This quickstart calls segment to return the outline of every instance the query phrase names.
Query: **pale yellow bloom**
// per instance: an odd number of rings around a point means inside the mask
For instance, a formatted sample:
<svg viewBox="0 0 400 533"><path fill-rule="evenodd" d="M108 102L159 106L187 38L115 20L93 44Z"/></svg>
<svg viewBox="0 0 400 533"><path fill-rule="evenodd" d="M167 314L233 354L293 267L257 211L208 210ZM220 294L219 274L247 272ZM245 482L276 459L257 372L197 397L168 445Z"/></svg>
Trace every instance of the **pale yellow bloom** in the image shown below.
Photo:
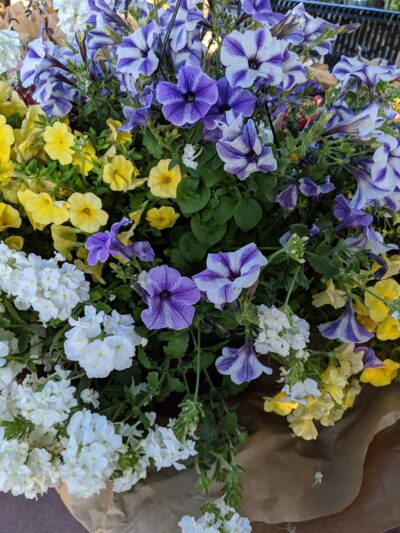
<svg viewBox="0 0 400 533"><path fill-rule="evenodd" d="M157 229L161 230L173 227L180 215L175 211L173 207L167 206L163 206L159 208L154 208L150 209L147 213L147 220L151 226Z"/></svg>
<svg viewBox="0 0 400 533"><path fill-rule="evenodd" d="M107 163L104 168L103 175L103 181L108 184L112 190L125 192L134 189L139 186L143 185L146 180L140 180L136 179L139 173L136 167L122 155L116 155L111 163Z"/></svg>
<svg viewBox="0 0 400 533"><path fill-rule="evenodd" d="M11 237L7 237L4 241L7 246L12 249L17 251L21 251L23 247L24 241L23 237L19 236L9 236Z"/></svg>
<svg viewBox="0 0 400 533"><path fill-rule="evenodd" d="M372 320L376 322L382 322L389 314L389 307L383 303L382 299L388 302L397 300L400 296L400 286L394 279L385 279L377 282L373 287L369 287L369 292L365 292L364 302L369 311L369 315ZM379 299L373 295L376 294L379 298Z"/></svg>
<svg viewBox="0 0 400 533"><path fill-rule="evenodd" d="M64 201L56 201L46 192L38 193L28 190L18 192L17 196L29 217L35 223L44 227L49 224L55 223L60 225L67 221L69 217L68 203Z"/></svg>
<svg viewBox="0 0 400 533"><path fill-rule="evenodd" d="M362 373L360 377L360 381L364 383L369 383L376 387L386 386L390 384L396 377L400 368L400 364L390 359L385 359L383 362L383 366L372 368L365 368Z"/></svg>
<svg viewBox="0 0 400 533"><path fill-rule="evenodd" d="M82 149L73 153L73 159L72 163L78 170L82 175L86 177L94 167L95 162L96 158L96 153L94 148L88 143L83 146Z"/></svg>
<svg viewBox="0 0 400 533"><path fill-rule="evenodd" d="M53 239L53 243L54 249L62 254L68 261L72 261L72 255L71 251L76 245L77 237L75 229L67 226L52 224L51 229L51 234Z"/></svg>
<svg viewBox="0 0 400 533"><path fill-rule="evenodd" d="M164 198L176 198L177 188L182 178L179 165L175 165L172 169L168 169L172 159L163 159L156 166L151 169L148 180L148 186L152 194L157 197Z"/></svg>
<svg viewBox="0 0 400 533"><path fill-rule="evenodd" d="M298 402L286 401L282 400L287 396L284 392L280 392L272 397L266 397L264 403L264 410L267 412L274 412L278 415L285 416L292 412L292 411L298 407Z"/></svg>
<svg viewBox="0 0 400 533"><path fill-rule="evenodd" d="M78 193L74 193L69 197L68 201L70 205L70 220L72 225L87 233L94 233L107 223L109 215L102 209L102 201L94 194L89 192L84 194Z"/></svg>
<svg viewBox="0 0 400 533"><path fill-rule="evenodd" d="M346 303L347 300L345 291L336 289L334 284L332 280L323 281L326 285L326 289L324 291L317 293L312 296L312 305L318 308L324 305L330 305L337 309L343 307Z"/></svg>
<svg viewBox="0 0 400 533"><path fill-rule="evenodd" d="M74 265L81 271L91 276L93 281L100 284L105 285L106 281L102 277L102 273L103 265L99 262L94 266L89 266L87 262L88 250L84 247L78 248L77 257L79 258L74 261Z"/></svg>
<svg viewBox="0 0 400 533"><path fill-rule="evenodd" d="M22 222L19 214L18 210L11 206L0 201L0 231L3 231L9 228L19 228Z"/></svg>
<svg viewBox="0 0 400 533"><path fill-rule="evenodd" d="M344 389L348 384L346 377L343 374L340 367L335 367L334 365L330 364L321 375L321 380L323 384L323 390L329 393L333 399L337 404L341 404L343 400L344 396Z"/></svg>
<svg viewBox="0 0 400 533"><path fill-rule="evenodd" d="M42 150L42 127L38 124L39 120L45 118L44 114L38 105L30 106L25 118L22 123L21 129L14 130L15 138L15 150L18 162L30 161L39 155Z"/></svg>
<svg viewBox="0 0 400 533"><path fill-rule="evenodd" d="M18 114L22 118L24 117L27 111L27 106L20 97L17 91L11 89L9 85L6 82L0 81L0 113L6 117L10 117L14 114Z"/></svg>
<svg viewBox="0 0 400 533"><path fill-rule="evenodd" d="M362 371L363 367L363 352L354 352L355 345L351 343L345 343L340 346L335 352L340 364L342 373L347 378Z"/></svg>
<svg viewBox="0 0 400 533"><path fill-rule="evenodd" d="M107 124L111 132L110 135L111 140L117 144L130 144L132 141L132 134L128 131L119 131L119 128L123 125L120 121L110 118L107 120Z"/></svg>
<svg viewBox="0 0 400 533"><path fill-rule="evenodd" d="M44 149L51 159L59 161L63 165L71 164L73 160L73 146L75 142L75 137L70 131L67 125L61 122L57 122L52 126L47 126L44 132L43 137L45 144Z"/></svg>

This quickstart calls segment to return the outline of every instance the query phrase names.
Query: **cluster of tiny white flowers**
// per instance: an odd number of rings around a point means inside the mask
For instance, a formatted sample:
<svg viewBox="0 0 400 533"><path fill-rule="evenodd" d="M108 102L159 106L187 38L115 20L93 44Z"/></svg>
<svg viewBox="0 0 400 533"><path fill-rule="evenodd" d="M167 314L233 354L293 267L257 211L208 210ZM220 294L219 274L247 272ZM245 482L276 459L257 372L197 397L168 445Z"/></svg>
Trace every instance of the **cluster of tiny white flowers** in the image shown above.
<svg viewBox="0 0 400 533"><path fill-rule="evenodd" d="M72 409L77 405L77 401L75 397L76 389L71 385L71 381L68 378L69 373L57 368L57 379L52 379L38 378L36 374L32 374L26 377L21 384L14 383L12 394L13 399L22 416L34 424L50 428L57 424L61 423L67 419Z"/></svg>
<svg viewBox="0 0 400 533"><path fill-rule="evenodd" d="M103 416L85 409L73 414L66 429L67 437L60 441L63 446L62 457L62 463L59 468L61 478L66 485L70 493L83 498L87 498L104 488L107 481L117 467L119 458L124 449L121 436L116 433L114 424Z"/></svg>
<svg viewBox="0 0 400 533"><path fill-rule="evenodd" d="M196 520L195 518L187 515L183 516L178 525L181 529L182 533L251 533L252 529L251 524L249 519L245 517L241 517L235 510L235 509L225 504L224 499L220 499L213 503L218 509L218 513L206 513Z"/></svg>
<svg viewBox="0 0 400 533"><path fill-rule="evenodd" d="M7 357L18 352L18 340L15 336L14 333L0 328L0 391L11 384L16 376L22 370L23 366L15 361L7 361Z"/></svg>
<svg viewBox="0 0 400 533"><path fill-rule="evenodd" d="M71 318L69 322L72 327L65 335L66 339L64 346L66 357L73 361L78 361L85 371L89 378L105 378L114 370L124 370L131 366L136 346L145 345L147 341L136 333L133 325L135 320L129 315L120 315L117 311L113 310L111 315L106 315L103 311L97 312L93 306L85 306L84 315L76 320Z"/></svg>
<svg viewBox="0 0 400 533"><path fill-rule="evenodd" d="M20 59L20 48L21 44L19 38L18 33L12 30L2 29L0 32L0 48L1 52L0 57L0 75L5 73L17 67L19 63Z"/></svg>
<svg viewBox="0 0 400 533"><path fill-rule="evenodd" d="M255 348L258 353L262 354L266 354L270 352L278 354L286 358L289 355L291 350L295 351L298 357L303 359L307 357L305 349L309 341L310 327L307 321L294 314L289 318L285 313L274 306L268 307L264 305L258 306L259 332L255 342Z"/></svg>
<svg viewBox="0 0 400 533"><path fill-rule="evenodd" d="M59 22L58 24L61 29L66 35L69 41L73 40L76 32L85 31L87 26L86 21L90 11L87 2L84 0L53 0L53 7L57 10Z"/></svg>
<svg viewBox="0 0 400 533"><path fill-rule="evenodd" d="M318 387L318 383L314 380L310 378L308 378L303 381L299 381L291 386L285 385L282 390L287 396L282 400L287 401L291 401L303 404L307 404L307 397L310 396L317 398L321 396L321 393Z"/></svg>
<svg viewBox="0 0 400 533"><path fill-rule="evenodd" d="M182 156L182 161L184 165L188 168L190 168L195 170L198 166L198 162L194 161L200 154L200 152L196 153L194 146L191 144L186 144L184 148L184 152Z"/></svg>
<svg viewBox="0 0 400 533"><path fill-rule="evenodd" d="M98 408L100 404L99 399L99 393L93 389L87 388L83 390L82 391L80 395L80 396L83 402L87 404L92 404L95 409L97 409Z"/></svg>
<svg viewBox="0 0 400 533"><path fill-rule="evenodd" d="M34 309L38 313L40 321L45 324L52 319L66 320L70 317L76 305L88 300L90 284L85 280L84 275L74 265L64 262L59 266L59 262L63 261L63 257L59 254L48 260L42 258L34 254L27 255L23 252L19 252L9 248L4 243L0 243L0 290L13 298L16 308L20 310Z"/></svg>

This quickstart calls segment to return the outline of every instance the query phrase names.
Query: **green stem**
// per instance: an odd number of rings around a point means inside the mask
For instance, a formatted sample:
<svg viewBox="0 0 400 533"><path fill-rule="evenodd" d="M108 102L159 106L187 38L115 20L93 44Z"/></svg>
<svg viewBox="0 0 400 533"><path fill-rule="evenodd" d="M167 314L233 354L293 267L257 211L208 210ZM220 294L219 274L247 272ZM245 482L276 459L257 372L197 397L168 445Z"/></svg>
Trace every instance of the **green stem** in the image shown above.
<svg viewBox="0 0 400 533"><path fill-rule="evenodd" d="M197 335L196 348L197 352L196 357L196 379L195 394L194 398L196 402L197 401L199 393L200 381L200 377L201 369L200 371L201 358L200 331L200 327L198 324L197 329Z"/></svg>
<svg viewBox="0 0 400 533"><path fill-rule="evenodd" d="M286 307L288 304L296 282L301 267L299 265L296 270L290 284L288 292L284 303L284 307Z"/></svg>

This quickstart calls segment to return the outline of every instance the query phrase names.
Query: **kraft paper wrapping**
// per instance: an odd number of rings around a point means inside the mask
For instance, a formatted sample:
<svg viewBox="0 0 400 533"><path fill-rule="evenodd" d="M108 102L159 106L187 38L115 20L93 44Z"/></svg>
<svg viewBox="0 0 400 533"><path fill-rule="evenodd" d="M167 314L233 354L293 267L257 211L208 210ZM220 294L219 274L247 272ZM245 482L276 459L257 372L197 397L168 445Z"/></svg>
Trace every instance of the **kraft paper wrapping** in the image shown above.
<svg viewBox="0 0 400 533"><path fill-rule="evenodd" d="M296 524L296 532L313 533L320 531L327 533L341 531L362 531L366 533L377 533L400 524L400 510L398 504L400 493L400 457L398 453L400 444L400 410L400 387L396 385L380 389L365 386L355 406L336 426L321 429L318 441L306 442L293 436L285 419L262 411L262 396L266 394L261 382L241 399L241 423L249 429L249 438L238 454L238 461L245 470L242 514L253 520L255 533L273 533L288 529L273 524ZM88 500L82 500L69 496L64 487L60 487L60 496L72 514L90 533L178 533L177 523L182 515L187 514L198 516L203 497L194 488L196 476L192 471L177 472L169 469L151 475L127 494L113 494L111 484L100 494ZM315 471L321 471L324 477L321 484L313 486ZM364 461L369 448L369 461ZM374 436L384 430L372 443Z"/></svg>

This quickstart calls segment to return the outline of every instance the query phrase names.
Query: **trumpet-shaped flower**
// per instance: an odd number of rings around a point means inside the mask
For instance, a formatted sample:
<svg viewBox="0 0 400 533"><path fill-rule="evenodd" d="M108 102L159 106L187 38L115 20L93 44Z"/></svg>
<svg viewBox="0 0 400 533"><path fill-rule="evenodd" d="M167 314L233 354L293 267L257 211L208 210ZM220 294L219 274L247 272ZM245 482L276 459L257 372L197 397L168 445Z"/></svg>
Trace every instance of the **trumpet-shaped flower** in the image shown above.
<svg viewBox="0 0 400 533"><path fill-rule="evenodd" d="M321 375L321 380L323 384L323 390L329 393L333 399L337 404L341 404L343 400L344 396L344 390L348 383L346 377L342 372L340 367L335 367L334 365L330 364Z"/></svg>
<svg viewBox="0 0 400 533"><path fill-rule="evenodd" d="M94 148L88 143L86 143L81 150L73 152L73 159L72 163L78 170L82 175L86 177L94 167L96 157L96 153Z"/></svg>
<svg viewBox="0 0 400 533"><path fill-rule="evenodd" d="M0 115L0 144L2 153L1 156L2 160L8 161L10 156L10 150L15 141L13 129L11 126L6 123L6 118L2 115Z"/></svg>
<svg viewBox="0 0 400 533"><path fill-rule="evenodd" d="M346 295L345 291L336 288L334 284L333 280L328 280L323 282L326 284L326 289L312 296L312 305L318 308L324 305L330 305L336 309L343 307L346 303Z"/></svg>
<svg viewBox="0 0 400 533"><path fill-rule="evenodd" d="M346 309L341 317L334 321L323 324L319 326L320 333L326 338L334 340L335 339L345 342L354 343L361 343L366 342L371 339L374 335L363 328L357 321L354 314L353 304L350 297L347 302Z"/></svg>
<svg viewBox="0 0 400 533"><path fill-rule="evenodd" d="M288 401L284 398L286 398L286 394L284 392L280 392L273 397L269 397L265 398L264 405L264 410L269 413L270 412L274 412L279 415L286 416L291 413L295 409L296 409L299 404L293 401Z"/></svg>
<svg viewBox="0 0 400 533"><path fill-rule="evenodd" d="M174 84L169 82L160 82L157 87L156 95L158 102L162 104L162 110L166 119L176 126L190 125L195 123L204 118L211 107L217 101L218 95L217 85L215 81L208 76L204 74L200 68L196 66L184 66L179 70L178 77L178 83Z"/></svg>
<svg viewBox="0 0 400 533"><path fill-rule="evenodd" d="M65 123L57 122L52 126L47 126L43 135L45 143L44 149L51 159L59 161L63 165L67 165L72 163L74 153L72 149L75 141L74 135L69 130L68 126Z"/></svg>
<svg viewBox="0 0 400 533"><path fill-rule="evenodd" d="M109 184L111 190L124 192L131 190L144 183L145 180L135 180L139 173L137 169L132 162L128 160L122 155L116 155L111 163L107 163L104 168L103 179L105 183Z"/></svg>
<svg viewBox="0 0 400 533"><path fill-rule="evenodd" d="M400 139L389 135L381 135L377 140L383 144L374 153L371 174L373 181L379 188L387 190L391 192L397 187L400 186Z"/></svg>
<svg viewBox="0 0 400 533"><path fill-rule="evenodd" d="M141 316L143 321L146 326L149 330L168 328L176 330L180 330L185 329L191 325L194 317L195 311L194 305L200 300L200 293L196 285L190 278L182 277L178 271L163 264L162 266L153 268L148 272L146 284L144 288L147 294L146 301L148 308L142 312Z"/></svg>
<svg viewBox="0 0 400 533"><path fill-rule="evenodd" d="M400 367L400 363L394 361L390 359L384 359L382 366L370 368L365 368L362 373L360 377L360 381L364 383L369 383L376 387L386 386L390 384L396 377L399 371Z"/></svg>
<svg viewBox="0 0 400 533"><path fill-rule="evenodd" d="M382 322L389 314L389 308L382 300L389 302L394 301L400 298L400 285L393 279L386 279L378 282L365 293L364 300L365 305L368 309L370 317L374 322Z"/></svg>
<svg viewBox="0 0 400 533"><path fill-rule="evenodd" d="M147 219L150 225L155 228L161 230L173 227L180 215L175 211L173 207L167 206L163 206L159 208L154 208L150 209L147 213Z"/></svg>
<svg viewBox="0 0 400 533"><path fill-rule="evenodd" d="M0 201L0 231L3 231L11 227L14 228L19 228L21 225L21 219L17 210L11 206Z"/></svg>
<svg viewBox="0 0 400 533"><path fill-rule="evenodd" d="M224 38L221 49L221 62L226 68L226 76L231 87L238 87L247 88L253 86L258 79L264 80L269 85L278 85L282 80L283 73L282 69L283 57L286 47L285 43L272 36L271 32L267 28L263 28L256 30L248 30L244 33L235 30Z"/></svg>
<svg viewBox="0 0 400 533"><path fill-rule="evenodd" d="M215 365L219 373L230 376L231 380L238 385L249 382L260 377L263 373L272 374L272 369L262 364L259 360L254 350L253 344L251 340L247 340L244 345L239 348L225 347L222 350L222 355L216 359Z"/></svg>
<svg viewBox="0 0 400 533"><path fill-rule="evenodd" d="M107 120L107 124L110 130L110 138L114 143L122 145L125 144L130 144L132 141L132 136L130 132L126 131L119 131L123 123L119 121L111 118Z"/></svg>
<svg viewBox="0 0 400 533"><path fill-rule="evenodd" d="M177 188L182 178L179 165L175 165L171 170L170 167L171 159L163 159L154 167L150 171L147 184L152 194L157 197L164 198L176 198Z"/></svg>
<svg viewBox="0 0 400 533"><path fill-rule="evenodd" d="M369 227L373 221L373 216L361 210L354 208L349 200L342 194L336 197L333 210L335 217L341 222L335 227L335 231L339 231L345 228L350 228L359 227L365 229Z"/></svg>
<svg viewBox="0 0 400 533"><path fill-rule="evenodd" d="M384 320L377 325L376 330L376 335L379 340L395 340L400 338L400 321L396 320L390 316L387 316Z"/></svg>
<svg viewBox="0 0 400 533"><path fill-rule="evenodd" d="M260 274L261 268L269 263L258 249L255 243L251 243L234 252L221 252L214 254L209 254L207 258L207 269L193 276L194 281L199 289L206 294L208 300L215 304L219 305L235 301L239 296L243 288L248 288L255 284Z"/></svg>
<svg viewBox="0 0 400 533"><path fill-rule="evenodd" d="M274 25L284 18L284 15L273 11L270 0L241 0L241 2L244 12L251 16L256 21L265 23L269 25Z"/></svg>
<svg viewBox="0 0 400 533"><path fill-rule="evenodd" d="M56 201L47 192L35 193L29 190L18 192L17 196L30 218L36 223L43 226L43 227L49 224L56 224L61 225L69 219L69 214L68 203L64 201Z"/></svg>
<svg viewBox="0 0 400 533"><path fill-rule="evenodd" d="M78 193L74 193L69 197L68 202L70 205L70 220L72 225L87 233L93 233L99 230L99 228L107 223L109 215L102 209L102 201L94 194L90 192L85 194Z"/></svg>

